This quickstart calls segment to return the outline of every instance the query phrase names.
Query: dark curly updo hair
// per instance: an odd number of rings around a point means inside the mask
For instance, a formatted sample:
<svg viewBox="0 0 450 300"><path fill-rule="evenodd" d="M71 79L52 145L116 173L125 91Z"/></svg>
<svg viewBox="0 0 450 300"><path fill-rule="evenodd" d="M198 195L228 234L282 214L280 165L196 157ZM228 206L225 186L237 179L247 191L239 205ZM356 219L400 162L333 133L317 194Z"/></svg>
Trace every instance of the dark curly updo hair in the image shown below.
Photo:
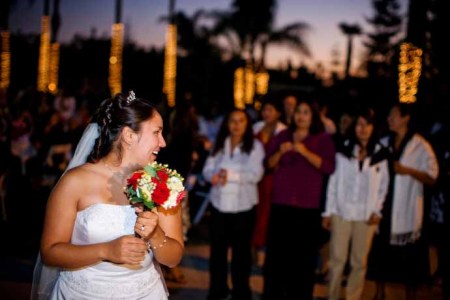
<svg viewBox="0 0 450 300"><path fill-rule="evenodd" d="M122 153L120 146L115 143L119 138L121 132L124 127L128 127L136 132L140 132L141 128L141 123L153 117L156 111L156 107L151 101L136 97L132 90L128 94L120 93L113 98L108 98L102 102L93 117L93 121L97 123L99 127L99 137L96 139L94 147L88 158L88 162L96 162L107 155L112 149L117 150L120 158Z"/></svg>

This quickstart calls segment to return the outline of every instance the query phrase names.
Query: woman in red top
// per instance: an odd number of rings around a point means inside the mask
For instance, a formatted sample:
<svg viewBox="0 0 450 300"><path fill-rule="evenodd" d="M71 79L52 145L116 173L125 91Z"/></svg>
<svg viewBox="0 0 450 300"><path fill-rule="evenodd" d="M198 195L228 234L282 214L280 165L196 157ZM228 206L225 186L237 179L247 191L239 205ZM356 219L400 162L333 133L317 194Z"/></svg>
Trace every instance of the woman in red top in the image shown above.
<svg viewBox="0 0 450 300"><path fill-rule="evenodd" d="M324 132L322 123L316 107L312 103L300 101L296 107L292 123L289 128L279 133L269 145L266 155L266 162L268 167L274 170L269 224L267 237L266 258L264 268L264 288L263 299L300 299L304 300L313 299L313 289L315 281L315 271L320 241L321 224L320 205L323 187L323 180L326 174L331 174L335 167L335 151L334 144L330 135ZM285 273L287 265L293 272Z"/></svg>
<svg viewBox="0 0 450 300"><path fill-rule="evenodd" d="M270 209L272 185L272 178L273 176L271 170L266 169L263 178L258 184L259 194L259 201L256 210L256 217L255 230L253 235L252 244L253 248L257 251L256 256L257 264L260 265L259 253L264 249L266 243L267 227ZM281 131L285 129L286 125L279 120L281 115L281 107L275 100L269 99L263 103L261 112L262 120L257 122L253 126L253 131L257 139L259 139L267 151L267 146L272 138Z"/></svg>

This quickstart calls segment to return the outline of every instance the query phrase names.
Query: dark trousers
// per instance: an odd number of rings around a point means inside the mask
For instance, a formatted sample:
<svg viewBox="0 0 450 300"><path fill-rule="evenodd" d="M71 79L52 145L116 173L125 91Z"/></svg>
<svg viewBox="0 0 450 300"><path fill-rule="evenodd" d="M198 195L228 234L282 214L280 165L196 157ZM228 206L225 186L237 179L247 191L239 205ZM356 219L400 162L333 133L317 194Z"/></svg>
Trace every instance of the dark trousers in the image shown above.
<svg viewBox="0 0 450 300"><path fill-rule="evenodd" d="M210 259L209 263L210 277L210 286L208 300L221 299L227 296L229 292L229 288L227 283L228 269L228 263L227 258L228 248L231 247L232 254L231 265L232 295L234 300L250 300L252 297L249 281L251 273L252 262L251 243L255 220L255 209L237 213L223 213L212 207L210 223Z"/></svg>
<svg viewBox="0 0 450 300"><path fill-rule="evenodd" d="M321 228L321 217L319 209L305 209L287 206L277 205L272 205L269 226L266 253L266 259L263 272L264 278L263 300L299 299L304 300L313 299L313 290L315 282L315 271L317 264L317 258L319 247Z"/></svg>
<svg viewBox="0 0 450 300"><path fill-rule="evenodd" d="M443 252L445 253L442 257L442 261L440 262L443 279L442 291L444 300L450 300L450 258L447 256L450 251L450 246L448 242L443 244ZM450 236L450 199L450 192L447 192L447 196L446 201L444 207L444 229L443 236Z"/></svg>

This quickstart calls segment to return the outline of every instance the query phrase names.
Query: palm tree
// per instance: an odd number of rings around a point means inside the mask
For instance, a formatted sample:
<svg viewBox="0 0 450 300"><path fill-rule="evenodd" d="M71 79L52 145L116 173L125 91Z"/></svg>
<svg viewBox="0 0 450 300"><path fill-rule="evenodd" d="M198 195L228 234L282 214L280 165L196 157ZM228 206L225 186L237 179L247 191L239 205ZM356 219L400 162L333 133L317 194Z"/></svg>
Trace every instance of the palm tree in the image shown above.
<svg viewBox="0 0 450 300"><path fill-rule="evenodd" d="M259 40L264 34L267 35L272 31L276 5L276 0L265 0L261 1L251 0L234 0L229 11L211 11L207 15L216 21L212 33L217 37L224 37L228 43L228 47L224 49L231 54L231 57L236 57L248 61L253 65L255 62L255 52Z"/></svg>
<svg viewBox="0 0 450 300"><path fill-rule="evenodd" d="M197 56L209 55L214 52L218 52L219 50L210 40L212 37L212 32L207 26L200 24L200 21L208 16L204 10L197 10L190 16L181 11L174 13L173 17L165 16L161 17L159 21L170 23L172 18L177 26L177 46L188 55L199 55Z"/></svg>
<svg viewBox="0 0 450 300"><path fill-rule="evenodd" d="M348 78L350 70L351 64L352 55L353 47L353 39L355 35L359 35L363 33L362 32L361 28L358 24L354 24L340 23L339 26L343 34L346 35L348 40L347 45L347 54L345 70L345 78Z"/></svg>
<svg viewBox="0 0 450 300"><path fill-rule="evenodd" d="M211 33L219 38L222 37L228 42L225 50L230 54L231 58L237 59L245 68L236 70L235 79L235 96L235 103L242 103L242 101L236 99L243 95L247 104L251 104L253 91L253 82L259 72L266 82L262 85L267 86L268 75L265 70L265 59L267 47L271 44L280 44L293 46L303 54L309 56L310 54L307 46L303 38L304 33L308 28L308 24L299 22L287 25L280 29L274 28L274 21L276 9L276 0L265 0L261 1L253 0L234 0L229 11L213 11L208 14L216 21ZM258 50L260 50L260 57L259 61L256 60ZM244 91L239 91L242 85ZM239 82L243 79L243 84Z"/></svg>
<svg viewBox="0 0 450 300"><path fill-rule="evenodd" d="M397 64L395 61L396 53L395 49L399 41L398 37L401 32L402 18L400 14L400 5L398 0L372 0L372 4L374 11L374 15L370 18L366 18L367 21L373 28L372 32L366 34L367 39L364 44L368 51L367 64L367 69L369 76L389 78L393 78L397 76Z"/></svg>
<svg viewBox="0 0 450 300"><path fill-rule="evenodd" d="M308 47L303 37L305 32L309 29L309 25L303 22L297 22L286 25L279 29L269 29L268 33L263 33L259 39L259 43L261 48L261 53L260 60L257 67L264 70L266 65L265 63L267 47L271 45L279 44L288 46L294 49L307 56L310 56L310 52Z"/></svg>

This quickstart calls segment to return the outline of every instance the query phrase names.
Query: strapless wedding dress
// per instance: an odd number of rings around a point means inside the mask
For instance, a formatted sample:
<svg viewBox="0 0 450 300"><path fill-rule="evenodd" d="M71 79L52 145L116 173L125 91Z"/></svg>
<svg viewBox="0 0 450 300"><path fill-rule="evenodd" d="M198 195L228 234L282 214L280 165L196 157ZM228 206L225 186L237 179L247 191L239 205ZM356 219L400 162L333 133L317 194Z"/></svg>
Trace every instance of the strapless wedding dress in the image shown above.
<svg viewBox="0 0 450 300"><path fill-rule="evenodd" d="M153 253L149 252L140 266L128 266L120 265L109 262L103 262L87 267L75 270L62 270L50 299L146 299L157 300L168 299L166 291L161 277L153 262ZM134 226L136 219L134 207L97 203L77 213L71 242L76 245L83 245L99 243L110 241L124 235L134 234Z"/></svg>

